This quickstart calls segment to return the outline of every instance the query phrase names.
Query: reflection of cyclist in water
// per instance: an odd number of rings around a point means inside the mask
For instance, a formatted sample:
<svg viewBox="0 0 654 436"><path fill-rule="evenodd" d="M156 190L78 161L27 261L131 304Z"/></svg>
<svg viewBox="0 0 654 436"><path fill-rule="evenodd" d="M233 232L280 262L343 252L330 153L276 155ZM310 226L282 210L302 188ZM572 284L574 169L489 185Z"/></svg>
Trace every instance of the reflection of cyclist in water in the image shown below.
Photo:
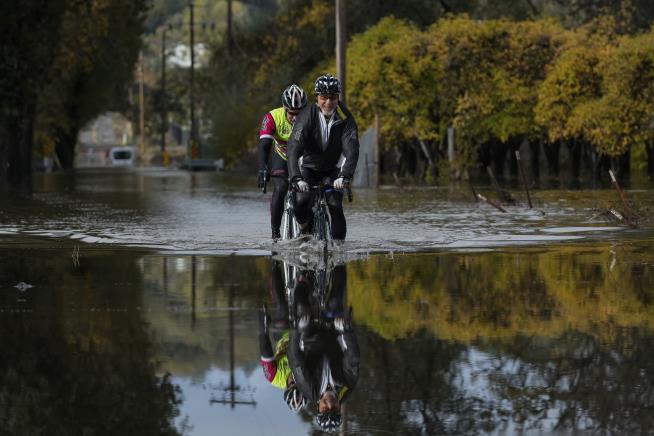
<svg viewBox="0 0 654 436"><path fill-rule="evenodd" d="M276 308L273 316L274 323L265 307L259 312L259 335L261 362L266 379L274 386L284 390L284 399L291 410L298 411L303 407L306 402L303 396L296 386L288 361L287 352L289 341L288 305L286 299L282 268L283 264L278 261L273 261L271 269L271 289ZM270 337L270 328L271 322L281 335L277 342L274 353Z"/></svg>
<svg viewBox="0 0 654 436"><path fill-rule="evenodd" d="M331 274L331 290L329 282L315 287L321 280L320 276L324 271L308 272L299 278L294 292L296 326L291 332L288 353L288 358L297 387L309 403L315 404L318 410L316 421L323 430L331 431L339 427L341 422L341 406L357 383L359 364L359 352L358 343L352 327L349 311L345 310L345 293L346 275L345 266L336 266ZM326 301L320 301L322 297L313 292L315 290L326 296Z"/></svg>

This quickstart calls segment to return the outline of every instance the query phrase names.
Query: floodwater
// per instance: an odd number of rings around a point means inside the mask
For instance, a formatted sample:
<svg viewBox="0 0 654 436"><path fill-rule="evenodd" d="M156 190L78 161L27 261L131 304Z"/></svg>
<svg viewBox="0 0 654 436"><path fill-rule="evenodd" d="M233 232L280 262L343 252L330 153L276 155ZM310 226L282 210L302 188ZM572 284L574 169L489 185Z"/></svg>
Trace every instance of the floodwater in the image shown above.
<svg viewBox="0 0 654 436"><path fill-rule="evenodd" d="M654 226L645 219L639 229L627 229L598 214L608 206L621 207L613 190L533 191L536 207L512 206L506 214L473 201L468 188L355 190L355 202L346 205L349 238L332 259L319 265L307 262L300 247L284 247L271 257L266 197L248 185L253 180L222 174L192 174L153 170L145 171L38 175L33 198L0 197L0 434L89 434L290 435L319 434L314 403L292 413L283 400L283 390L266 381L260 360L258 311L265 302L273 319L269 336L273 343L289 328L286 286L292 283L328 291L346 310L351 306L359 372L342 404L342 434L503 434L524 433L593 434L648 434L654 432L654 234ZM651 212L654 202L651 185L626 190L627 198L642 211Z"/></svg>

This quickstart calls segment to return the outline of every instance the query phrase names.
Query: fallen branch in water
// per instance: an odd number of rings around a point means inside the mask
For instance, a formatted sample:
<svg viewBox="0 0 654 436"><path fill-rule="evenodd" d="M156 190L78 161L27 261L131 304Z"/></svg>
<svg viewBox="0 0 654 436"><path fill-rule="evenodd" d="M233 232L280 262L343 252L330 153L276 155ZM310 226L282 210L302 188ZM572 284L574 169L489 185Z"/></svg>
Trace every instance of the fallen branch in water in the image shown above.
<svg viewBox="0 0 654 436"><path fill-rule="evenodd" d="M491 180L492 185L496 192L499 199L503 202L511 205L516 203L516 201L509 191L505 190L500 187L498 182L491 167L487 166L486 168L488 173Z"/></svg>
<svg viewBox="0 0 654 436"><path fill-rule="evenodd" d="M481 194L477 193L477 198L489 204L502 212L506 213L507 212L501 205L494 201L485 197Z"/></svg>

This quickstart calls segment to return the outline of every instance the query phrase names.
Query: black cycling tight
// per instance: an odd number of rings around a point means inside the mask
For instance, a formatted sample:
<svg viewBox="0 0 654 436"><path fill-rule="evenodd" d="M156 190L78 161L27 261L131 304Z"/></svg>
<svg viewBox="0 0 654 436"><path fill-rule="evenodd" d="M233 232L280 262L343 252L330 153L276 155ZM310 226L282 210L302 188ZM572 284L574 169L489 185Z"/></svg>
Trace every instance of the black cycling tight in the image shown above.
<svg viewBox="0 0 654 436"><path fill-rule="evenodd" d="M281 223L284 207L284 201L288 188L288 182L286 177L272 176L271 179L274 184L274 187L271 199L270 207L271 221L271 228L279 231Z"/></svg>
<svg viewBox="0 0 654 436"><path fill-rule="evenodd" d="M326 193L327 203L332 221L331 225L333 238L343 240L346 236L346 222L342 205L343 194L339 191L331 190ZM296 193L296 200L294 209L298 222L302 224L312 219L312 215L313 195L309 192L303 193Z"/></svg>

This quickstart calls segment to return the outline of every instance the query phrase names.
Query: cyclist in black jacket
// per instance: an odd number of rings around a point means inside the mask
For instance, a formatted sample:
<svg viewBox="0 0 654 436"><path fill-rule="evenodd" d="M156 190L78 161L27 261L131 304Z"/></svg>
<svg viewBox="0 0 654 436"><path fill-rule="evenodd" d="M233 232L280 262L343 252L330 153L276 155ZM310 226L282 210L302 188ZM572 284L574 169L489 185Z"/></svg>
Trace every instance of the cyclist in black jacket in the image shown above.
<svg viewBox="0 0 654 436"><path fill-rule="evenodd" d="M327 190L327 200L332 220L332 234L335 239L346 239L346 223L342 207L342 189L348 186L355 172L359 151L359 143L356 123L352 115L339 100L340 82L332 75L324 75L317 78L315 84L316 104L308 105L301 110L295 122L288 145L289 176L297 191L295 202L295 216L303 233L310 232L312 221L312 198L309 187L327 179L327 185L331 185L335 190Z"/></svg>

